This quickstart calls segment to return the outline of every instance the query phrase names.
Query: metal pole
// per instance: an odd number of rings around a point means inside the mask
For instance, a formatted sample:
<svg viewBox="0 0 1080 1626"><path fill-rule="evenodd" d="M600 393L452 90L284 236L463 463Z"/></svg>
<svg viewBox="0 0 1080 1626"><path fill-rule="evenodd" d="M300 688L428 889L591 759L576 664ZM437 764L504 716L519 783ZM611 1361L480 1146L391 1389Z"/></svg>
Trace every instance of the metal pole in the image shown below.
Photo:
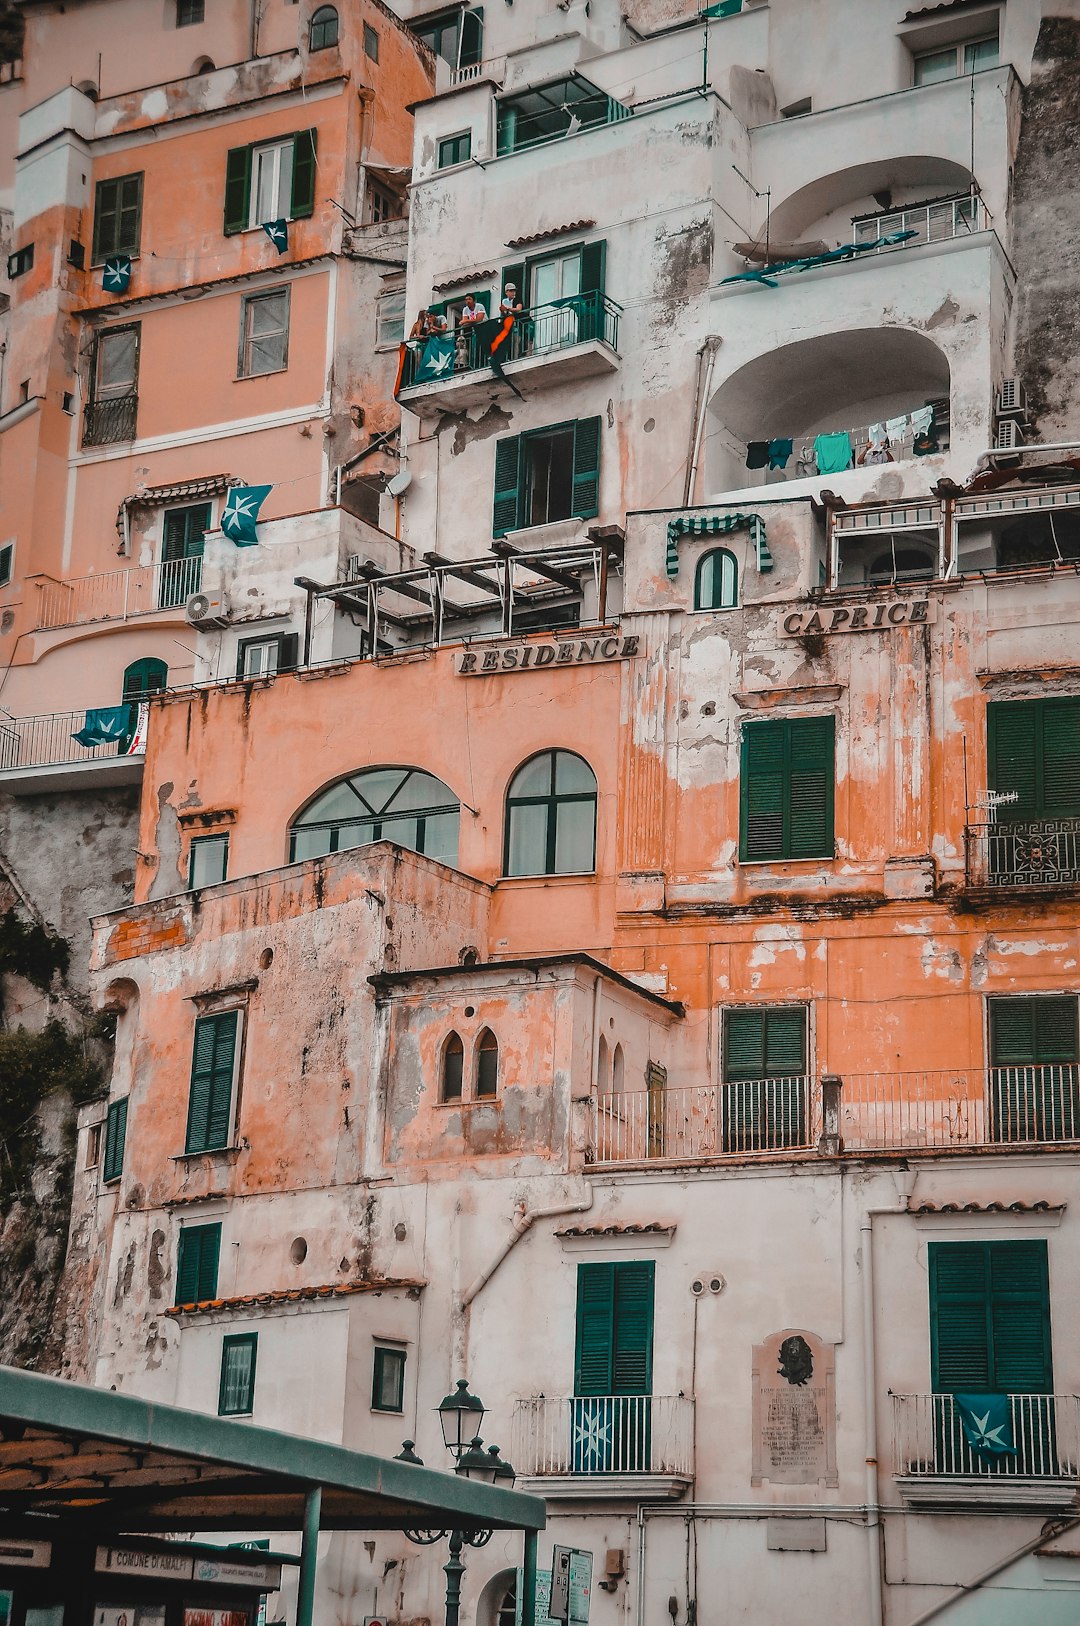
<svg viewBox="0 0 1080 1626"><path fill-rule="evenodd" d="M535 1626L537 1551L538 1538L535 1530L526 1530L524 1534L524 1544L522 1574L522 1595L520 1612L520 1626Z"/></svg>
<svg viewBox="0 0 1080 1626"><path fill-rule="evenodd" d="M321 1485L308 1490L305 1497L304 1518L296 1615L296 1626L313 1626L318 1541L320 1528L322 1493Z"/></svg>
<svg viewBox="0 0 1080 1626"><path fill-rule="evenodd" d="M450 1534L448 1563L444 1566L444 1572L447 1578L445 1608L445 1626L459 1626L461 1583L464 1567L460 1556L463 1543L462 1532L453 1529ZM298 1617L297 1626L303 1626Z"/></svg>

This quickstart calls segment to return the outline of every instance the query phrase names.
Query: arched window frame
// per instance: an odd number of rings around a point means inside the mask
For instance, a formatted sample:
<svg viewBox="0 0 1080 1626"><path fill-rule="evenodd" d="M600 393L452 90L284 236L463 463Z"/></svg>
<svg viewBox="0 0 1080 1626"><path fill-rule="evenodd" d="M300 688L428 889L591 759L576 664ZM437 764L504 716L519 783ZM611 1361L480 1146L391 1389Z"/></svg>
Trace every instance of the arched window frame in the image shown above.
<svg viewBox="0 0 1080 1626"><path fill-rule="evenodd" d="M317 8L310 18L308 52L313 52L334 47L339 43L339 15L336 7L325 5Z"/></svg>
<svg viewBox="0 0 1080 1626"><path fill-rule="evenodd" d="M151 694L163 691L168 686L168 667L165 661L157 657L144 657L128 665L123 674L122 685L122 702L136 702Z"/></svg>
<svg viewBox="0 0 1080 1626"><path fill-rule="evenodd" d="M598 783L590 764L578 753L555 747L535 753L518 766L509 783L505 800L503 877L567 874L589 874L595 872L598 798ZM583 804L592 804L592 838L590 862L585 866L563 869L557 868L557 857L560 807ZM542 866L512 871L510 867L513 809L528 806L546 808L544 839L545 848ZM593 788L589 791L557 791L559 757L572 758L586 767L592 779ZM549 789L543 794L514 795L514 788L526 770L545 757L550 761Z"/></svg>
<svg viewBox="0 0 1080 1626"><path fill-rule="evenodd" d="M427 851L426 824L427 819L449 815L460 816L460 802L450 787L429 770L406 764L382 764L360 768L323 786L307 800L290 821L288 829L288 862L296 862L297 835L306 830L325 829L329 831L328 853L351 849L340 846L341 830L355 825L370 823L374 832L369 839L353 846L367 845L379 840L397 840L398 844L423 854ZM447 800L422 808L394 808L394 804L413 774L423 774L443 785L447 792ZM349 785L358 799L358 811L353 817L306 821L306 816L328 793L343 785ZM378 810L358 786L368 776L386 773L402 773L405 777ZM394 832L415 819L417 826L417 842L415 846L399 839ZM359 806L362 800L369 811L365 814ZM452 864L457 862L456 847ZM436 860L449 863L449 859Z"/></svg>
<svg viewBox="0 0 1080 1626"><path fill-rule="evenodd" d="M477 1037L473 1073L474 1078L473 1095L475 1100L491 1100L497 1098L499 1091L499 1069L500 1057L498 1040L492 1029L485 1026ZM485 1059L494 1056L494 1062Z"/></svg>
<svg viewBox="0 0 1080 1626"><path fill-rule="evenodd" d="M738 607L738 563L734 554L727 548L714 548L703 554L698 563L695 575L694 611L712 611ZM710 568L713 576L713 601L705 602L704 582ZM727 587L730 580L730 593Z"/></svg>
<svg viewBox="0 0 1080 1626"><path fill-rule="evenodd" d="M461 1103L464 1091L464 1044L456 1030L451 1030L444 1040L440 1051L439 1068L439 1102L451 1104Z"/></svg>
<svg viewBox="0 0 1080 1626"><path fill-rule="evenodd" d="M625 1088L625 1056L621 1043L616 1043L612 1056L611 1091L613 1095L623 1095Z"/></svg>
<svg viewBox="0 0 1080 1626"><path fill-rule="evenodd" d="M607 1093L610 1087L610 1076L609 1049L605 1035L601 1033L599 1037L597 1049L597 1080L596 1087L599 1094Z"/></svg>

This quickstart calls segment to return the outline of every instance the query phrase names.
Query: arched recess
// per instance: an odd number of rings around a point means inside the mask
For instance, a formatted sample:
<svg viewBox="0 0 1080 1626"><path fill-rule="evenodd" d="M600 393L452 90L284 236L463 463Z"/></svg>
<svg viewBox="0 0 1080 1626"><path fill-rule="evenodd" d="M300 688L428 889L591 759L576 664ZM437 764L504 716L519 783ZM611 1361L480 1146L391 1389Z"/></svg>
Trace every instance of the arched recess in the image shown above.
<svg viewBox="0 0 1080 1626"><path fill-rule="evenodd" d="M598 1093L603 1094L608 1091L610 1073L609 1048L605 1036L601 1034L598 1041L597 1054L597 1072L596 1087Z"/></svg>
<svg viewBox="0 0 1080 1626"><path fill-rule="evenodd" d="M619 1095L624 1092L625 1084L625 1059L622 1044L618 1043L615 1047L612 1058L612 1077L611 1086L613 1094Z"/></svg>
<svg viewBox="0 0 1080 1626"><path fill-rule="evenodd" d="M386 839L452 866L457 864L460 805L457 797L443 781L421 769L401 766L364 768L322 789L293 819L290 826L289 862L353 848Z"/></svg>
<svg viewBox="0 0 1080 1626"><path fill-rule="evenodd" d="M462 1040L456 1032L452 1031L447 1037L442 1047L440 1062L439 1099L445 1102L455 1102L462 1100L464 1067L464 1048Z"/></svg>
<svg viewBox="0 0 1080 1626"><path fill-rule="evenodd" d="M506 1569L498 1572L485 1584L477 1601L476 1618L477 1626L515 1626L516 1612L516 1590L519 1571L513 1569Z"/></svg>
<svg viewBox="0 0 1080 1626"><path fill-rule="evenodd" d="M973 179L970 168L953 160L929 155L905 155L858 164L818 177L775 204L770 215L770 236L774 241L823 240L831 247L850 239L851 217L969 191Z"/></svg>
<svg viewBox="0 0 1080 1626"><path fill-rule="evenodd" d="M191 71L191 76L198 76L210 73L216 71L216 66L213 60L208 57L204 56L197 59L193 65Z"/></svg>
<svg viewBox="0 0 1080 1626"><path fill-rule="evenodd" d="M489 1028L484 1028L477 1039L475 1062L475 1081L474 1094L476 1099L492 1099L498 1095L499 1075L499 1049L497 1037Z"/></svg>

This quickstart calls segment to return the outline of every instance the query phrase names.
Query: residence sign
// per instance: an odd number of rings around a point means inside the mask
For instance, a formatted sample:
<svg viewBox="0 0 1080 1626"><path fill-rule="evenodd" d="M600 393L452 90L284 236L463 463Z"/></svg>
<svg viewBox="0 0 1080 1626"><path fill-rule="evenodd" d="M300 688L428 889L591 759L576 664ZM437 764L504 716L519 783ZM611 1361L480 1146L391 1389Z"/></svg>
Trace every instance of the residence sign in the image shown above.
<svg viewBox="0 0 1080 1626"><path fill-rule="evenodd" d="M812 605L781 611L778 618L779 630L785 636L798 636L875 630L886 632L901 626L917 626L934 622L936 618L936 603L927 599L888 599L873 603L831 606Z"/></svg>
<svg viewBox="0 0 1080 1626"><path fill-rule="evenodd" d="M458 657L457 674L474 676L491 675L555 665L596 664L635 657L639 652L639 636L634 635L575 639L548 643L522 642L490 646L461 653Z"/></svg>

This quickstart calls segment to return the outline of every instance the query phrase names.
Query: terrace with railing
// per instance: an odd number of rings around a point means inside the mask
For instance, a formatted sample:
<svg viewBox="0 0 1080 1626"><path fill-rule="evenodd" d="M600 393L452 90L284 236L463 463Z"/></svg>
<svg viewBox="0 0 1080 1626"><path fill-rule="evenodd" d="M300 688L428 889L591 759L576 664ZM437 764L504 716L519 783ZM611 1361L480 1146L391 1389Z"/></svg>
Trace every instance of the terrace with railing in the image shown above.
<svg viewBox="0 0 1080 1626"><path fill-rule="evenodd" d="M968 192L853 219L854 241L860 245L873 244L872 253L896 247L909 248L924 243L939 242L985 230L987 222L985 206L977 193ZM902 245L884 241L900 233L912 233Z"/></svg>
<svg viewBox="0 0 1080 1626"><path fill-rule="evenodd" d="M703 1161L816 1154L829 1156L1031 1145L1071 1144L1080 1141L1080 1063L913 1072L804 1076L600 1094L597 1099L592 1150L597 1164Z"/></svg>
<svg viewBox="0 0 1080 1626"><path fill-rule="evenodd" d="M136 783L142 773L148 707L144 703L132 702L94 712L86 709L15 718L0 712L0 789L17 794L72 787L84 781L89 772L97 784ZM76 735L88 732L102 736L94 743L86 745Z"/></svg>
<svg viewBox="0 0 1080 1626"><path fill-rule="evenodd" d="M36 629L46 630L110 620L122 620L182 608L187 598L201 588L202 557L187 557L152 565L98 573L65 581L40 576L32 580L38 591Z"/></svg>
<svg viewBox="0 0 1080 1626"><path fill-rule="evenodd" d="M138 410L138 394L120 396L88 401L85 408L82 443L85 448L135 439Z"/></svg>
<svg viewBox="0 0 1080 1626"><path fill-rule="evenodd" d="M1080 1396L1036 1393L1007 1394L1009 1440L1002 1439L1007 1449L986 1452L974 1449L967 1438L953 1394L893 1394L893 1473L906 1500L931 1505L938 1499L955 1504L968 1494L984 1506L1019 1498L1041 1506L1046 1499L1072 1506L1080 1472Z"/></svg>
<svg viewBox="0 0 1080 1626"><path fill-rule="evenodd" d="M693 1475L693 1399L686 1396L637 1395L548 1397L542 1395L515 1402L512 1457L520 1477L543 1479L543 1495L573 1495L575 1481L580 1493L598 1494L597 1478L603 1478L602 1494L618 1494L620 1476L628 1494L644 1475L650 1480L650 1496L677 1495ZM565 1480L561 1489L551 1481Z"/></svg>

